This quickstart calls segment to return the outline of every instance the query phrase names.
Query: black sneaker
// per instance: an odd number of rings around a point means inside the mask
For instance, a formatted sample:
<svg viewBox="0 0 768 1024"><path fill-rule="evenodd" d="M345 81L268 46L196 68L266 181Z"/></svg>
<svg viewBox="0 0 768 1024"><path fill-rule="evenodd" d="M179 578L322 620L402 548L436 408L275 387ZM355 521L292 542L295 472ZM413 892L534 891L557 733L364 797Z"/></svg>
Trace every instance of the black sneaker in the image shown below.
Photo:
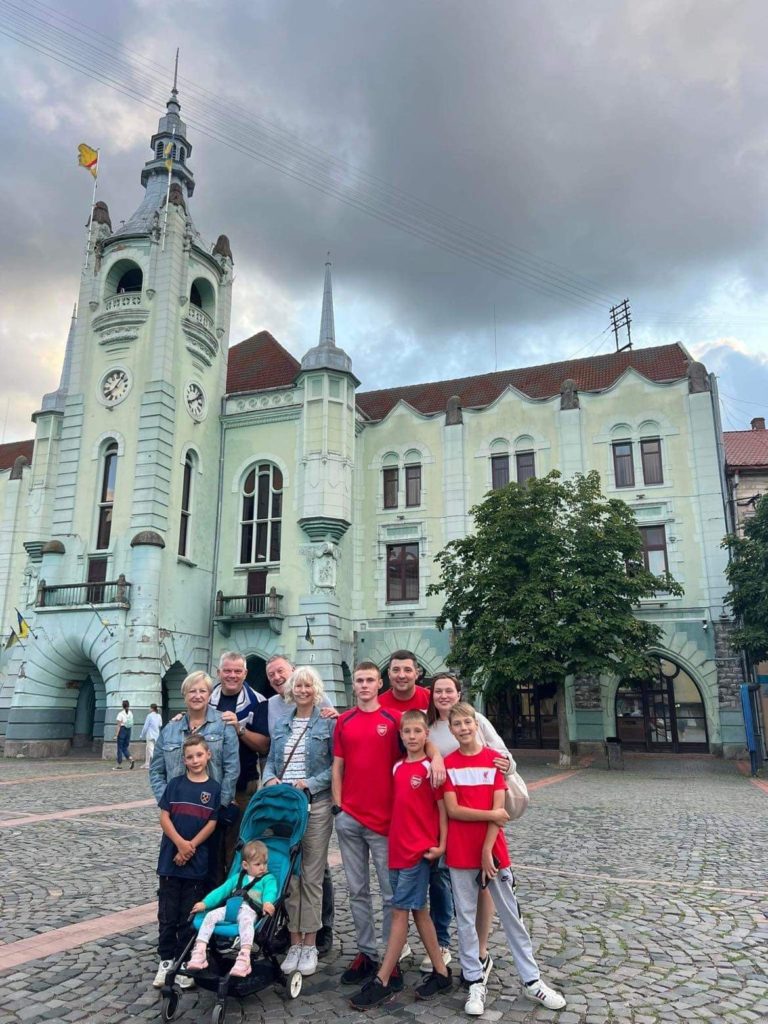
<svg viewBox="0 0 768 1024"><path fill-rule="evenodd" d="M316 947L318 951L318 956L322 957L328 954L331 950L333 946L333 930L329 927L324 926L317 932L316 939Z"/></svg>
<svg viewBox="0 0 768 1024"><path fill-rule="evenodd" d="M376 974L379 964L364 953L359 952L352 962L349 967L342 975L339 982L344 985L350 985L359 984Z"/></svg>
<svg viewBox="0 0 768 1024"><path fill-rule="evenodd" d="M452 978L450 968L447 968L447 975L442 975L433 970L429 976L419 985L415 989L416 998L423 1000L429 999L440 993L448 991L452 988Z"/></svg>
<svg viewBox="0 0 768 1024"><path fill-rule="evenodd" d="M393 992L401 992L404 987L404 981L401 969L398 963L396 964L389 979L388 988Z"/></svg>
<svg viewBox="0 0 768 1024"><path fill-rule="evenodd" d="M360 991L350 999L350 1003L351 1007L359 1010L363 1010L374 1007L393 998L393 991L390 985L384 985L378 977L374 976L365 983Z"/></svg>

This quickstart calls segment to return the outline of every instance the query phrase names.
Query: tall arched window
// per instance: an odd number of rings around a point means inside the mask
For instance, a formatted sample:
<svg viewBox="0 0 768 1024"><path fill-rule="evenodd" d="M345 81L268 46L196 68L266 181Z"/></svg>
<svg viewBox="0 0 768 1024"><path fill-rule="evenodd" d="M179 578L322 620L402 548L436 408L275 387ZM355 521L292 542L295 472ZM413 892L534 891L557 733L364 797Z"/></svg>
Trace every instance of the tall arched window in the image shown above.
<svg viewBox="0 0 768 1024"><path fill-rule="evenodd" d="M161 141L156 144L155 156L156 154L156 159L162 159L163 155L163 144Z"/></svg>
<svg viewBox="0 0 768 1024"><path fill-rule="evenodd" d="M184 557L188 557L190 542L190 531L192 508L192 497L195 460L193 453L188 451L184 462L180 519L178 555Z"/></svg>
<svg viewBox="0 0 768 1024"><path fill-rule="evenodd" d="M110 541L116 478L118 450L117 442L111 440L104 449L100 493L98 507L96 546L97 551L108 549Z"/></svg>
<svg viewBox="0 0 768 1024"><path fill-rule="evenodd" d="M240 563L245 565L280 561L283 476L279 468L269 463L261 463L250 469L245 478L242 491L240 534Z"/></svg>

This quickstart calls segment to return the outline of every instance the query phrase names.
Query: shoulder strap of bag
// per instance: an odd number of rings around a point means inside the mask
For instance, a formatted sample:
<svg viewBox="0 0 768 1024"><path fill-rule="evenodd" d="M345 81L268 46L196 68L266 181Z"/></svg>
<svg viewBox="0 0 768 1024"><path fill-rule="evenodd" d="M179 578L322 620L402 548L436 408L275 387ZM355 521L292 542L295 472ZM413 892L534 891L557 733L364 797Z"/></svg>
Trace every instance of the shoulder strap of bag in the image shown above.
<svg viewBox="0 0 768 1024"><path fill-rule="evenodd" d="M298 737L283 765L281 772L277 776L278 780L281 781L291 761L296 750L308 729L311 722L311 714L306 725Z"/></svg>

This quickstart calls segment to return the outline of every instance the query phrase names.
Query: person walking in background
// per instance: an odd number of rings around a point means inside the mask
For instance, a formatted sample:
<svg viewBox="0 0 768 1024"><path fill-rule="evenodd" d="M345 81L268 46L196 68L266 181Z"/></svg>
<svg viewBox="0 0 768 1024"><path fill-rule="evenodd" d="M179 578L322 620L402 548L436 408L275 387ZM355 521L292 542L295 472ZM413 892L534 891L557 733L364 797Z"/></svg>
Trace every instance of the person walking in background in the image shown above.
<svg viewBox="0 0 768 1024"><path fill-rule="evenodd" d="M122 709L118 714L116 720L116 751L117 763L112 770L121 770L123 758L129 762L131 771L136 764L130 753L131 730L133 726L134 718L128 700L123 700Z"/></svg>
<svg viewBox="0 0 768 1024"><path fill-rule="evenodd" d="M139 739L145 741L145 758L142 768L148 768L151 762L156 742L162 727L162 719L159 713L157 705L153 703L150 706L150 710L145 719Z"/></svg>

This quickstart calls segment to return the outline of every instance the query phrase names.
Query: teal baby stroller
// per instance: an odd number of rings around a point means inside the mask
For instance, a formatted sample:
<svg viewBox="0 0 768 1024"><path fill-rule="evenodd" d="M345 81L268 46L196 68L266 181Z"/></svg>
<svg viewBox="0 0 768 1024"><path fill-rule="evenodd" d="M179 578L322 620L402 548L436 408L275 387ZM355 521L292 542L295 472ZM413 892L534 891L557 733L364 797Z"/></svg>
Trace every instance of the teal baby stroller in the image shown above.
<svg viewBox="0 0 768 1024"><path fill-rule="evenodd" d="M225 1024L227 998L231 996L241 999L274 984L292 999L300 995L303 976L297 971L289 976L284 975L276 957L282 946L275 936L288 923L285 902L292 876L299 874L301 865L301 842L307 826L309 811L308 794L291 786L280 784L259 790L251 799L241 822L238 845L230 870L230 877L240 871L242 846L253 840L261 840L269 849L269 870L277 879L279 893L274 914L258 916L251 956L251 973L245 977L231 978L230 972L238 951L237 904L229 900L225 920L216 925L208 950L208 967L191 975L199 988L215 992L217 996L211 1015L211 1024ZM162 1019L168 1021L173 1020L178 1010L182 991L175 982L178 974L186 974L181 965L186 962L195 939L193 934L184 952L168 971L162 991ZM193 922L196 931L200 927L204 914L198 913Z"/></svg>

